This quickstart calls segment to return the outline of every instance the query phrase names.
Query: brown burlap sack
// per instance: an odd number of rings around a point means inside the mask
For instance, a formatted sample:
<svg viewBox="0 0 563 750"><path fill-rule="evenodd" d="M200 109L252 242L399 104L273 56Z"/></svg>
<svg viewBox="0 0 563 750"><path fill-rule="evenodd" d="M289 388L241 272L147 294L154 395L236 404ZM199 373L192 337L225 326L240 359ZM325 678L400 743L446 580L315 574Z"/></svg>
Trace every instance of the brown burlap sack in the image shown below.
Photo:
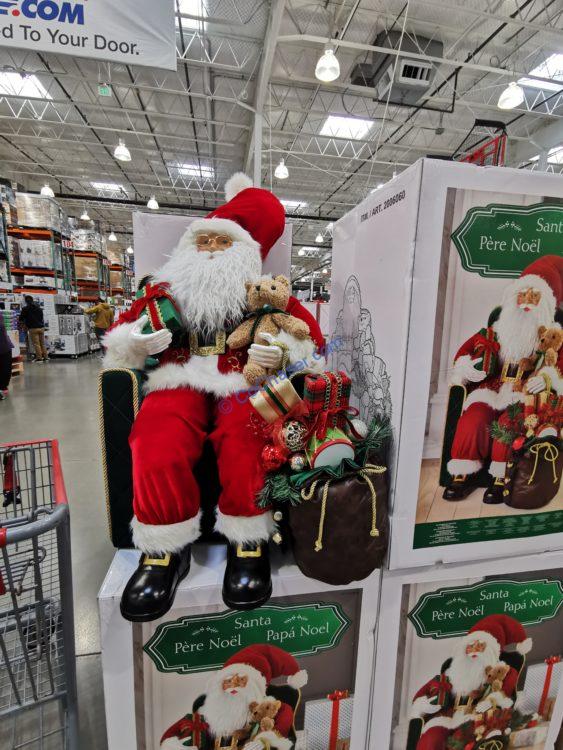
<svg viewBox="0 0 563 750"><path fill-rule="evenodd" d="M505 503L511 507L531 510L543 507L549 503L557 494L560 486L563 467L563 451L561 442L555 438L535 441L521 452L514 453L507 464L506 487L504 491Z"/></svg>
<svg viewBox="0 0 563 750"><path fill-rule="evenodd" d="M302 502L289 509L289 522L293 551L297 564L304 575L334 585L343 585L366 578L376 568L381 566L386 554L389 536L388 493L387 471L385 467L367 463L361 471L336 479L318 479L302 490Z"/></svg>

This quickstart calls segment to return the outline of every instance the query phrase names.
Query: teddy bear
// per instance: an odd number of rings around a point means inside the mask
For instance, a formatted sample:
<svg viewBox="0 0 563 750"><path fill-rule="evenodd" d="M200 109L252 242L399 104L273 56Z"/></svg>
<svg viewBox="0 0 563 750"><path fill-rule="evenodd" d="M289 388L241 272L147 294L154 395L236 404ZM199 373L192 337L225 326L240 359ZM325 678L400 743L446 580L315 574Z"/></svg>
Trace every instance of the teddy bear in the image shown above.
<svg viewBox="0 0 563 750"><path fill-rule="evenodd" d="M524 374L537 369L538 365L547 366L556 366L558 359L558 353L563 345L563 329L559 326L548 327L541 325L538 330L539 343L536 358L523 358L520 362L520 367Z"/></svg>
<svg viewBox="0 0 563 750"><path fill-rule="evenodd" d="M270 276L264 276L253 282L246 282L248 314L246 318L229 336L226 342L230 349L239 349L252 343L263 344L262 334L267 333L277 337L283 331L300 340L306 339L309 335L309 329L305 322L285 312L290 297L290 282L284 275L279 275L274 278ZM254 362L248 362L243 369L243 374L249 385L256 385L261 383L269 373L265 368Z"/></svg>
<svg viewBox="0 0 563 750"><path fill-rule="evenodd" d="M278 713L282 705L280 700L274 700L270 699L259 703L255 701L249 704L249 709L252 716L253 723L258 724L260 728L260 731L270 731L274 729L275 724L274 720Z"/></svg>
<svg viewBox="0 0 563 750"><path fill-rule="evenodd" d="M502 691L504 680L510 669L509 665L501 661L494 666L490 665L485 668L486 681L491 687L491 692L495 693Z"/></svg>

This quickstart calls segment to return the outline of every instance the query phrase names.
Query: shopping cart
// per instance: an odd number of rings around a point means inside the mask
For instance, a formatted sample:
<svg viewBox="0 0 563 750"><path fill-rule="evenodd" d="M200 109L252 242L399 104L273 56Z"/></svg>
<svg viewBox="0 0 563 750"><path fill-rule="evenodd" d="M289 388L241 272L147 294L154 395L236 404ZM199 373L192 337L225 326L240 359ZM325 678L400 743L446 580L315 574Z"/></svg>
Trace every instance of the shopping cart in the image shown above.
<svg viewBox="0 0 563 750"><path fill-rule="evenodd" d="M0 749L23 748L46 750L78 750L77 697L74 636L69 515L57 441L41 441L0 446L0 608Z"/></svg>

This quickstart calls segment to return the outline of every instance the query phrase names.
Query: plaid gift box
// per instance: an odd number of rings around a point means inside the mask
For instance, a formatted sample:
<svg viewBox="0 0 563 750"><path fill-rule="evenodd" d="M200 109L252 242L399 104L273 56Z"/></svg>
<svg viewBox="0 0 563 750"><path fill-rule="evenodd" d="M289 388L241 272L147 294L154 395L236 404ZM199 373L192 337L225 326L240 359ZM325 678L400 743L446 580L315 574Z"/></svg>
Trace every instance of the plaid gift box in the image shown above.
<svg viewBox="0 0 563 750"><path fill-rule="evenodd" d="M346 412L349 408L349 402L351 390L351 380L343 370L336 373L328 372L317 375L306 375L304 386L304 400L313 416L326 412L326 418L317 422L321 428L319 437L323 438L328 427L338 427L343 430L347 422Z"/></svg>
<svg viewBox="0 0 563 750"><path fill-rule="evenodd" d="M353 708L353 696L349 696L346 691L337 691L329 695L326 699L309 701L305 702L304 728L306 732L308 750L336 750L338 740L349 740L351 736Z"/></svg>
<svg viewBox="0 0 563 750"><path fill-rule="evenodd" d="M497 340L496 334L492 327L480 329L477 335L477 340L474 347L473 356L483 360L482 362L474 363L476 369L483 371L490 375L496 371L498 360L498 354L500 346Z"/></svg>
<svg viewBox="0 0 563 750"><path fill-rule="evenodd" d="M148 317L148 321L141 333L148 334L167 328L173 332L181 330L182 326L181 316L172 297L171 296L166 285L162 284L154 284L148 283L137 293L136 298L144 301L144 308L141 314L146 314Z"/></svg>

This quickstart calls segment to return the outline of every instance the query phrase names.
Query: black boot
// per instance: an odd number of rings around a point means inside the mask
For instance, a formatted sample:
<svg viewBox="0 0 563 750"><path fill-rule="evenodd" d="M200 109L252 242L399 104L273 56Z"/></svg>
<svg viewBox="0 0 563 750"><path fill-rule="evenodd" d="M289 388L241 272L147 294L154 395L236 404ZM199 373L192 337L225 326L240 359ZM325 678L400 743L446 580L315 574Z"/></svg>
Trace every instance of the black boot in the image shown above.
<svg viewBox="0 0 563 750"><path fill-rule="evenodd" d="M465 475L455 475L452 481L445 489L443 495L443 499L450 501L459 501L465 499L475 488L475 486L471 480L471 476Z"/></svg>
<svg viewBox="0 0 563 750"><path fill-rule="evenodd" d="M483 502L486 504L500 504L504 502L504 497L503 493L505 488L504 479L502 478L495 478L486 490L483 497Z"/></svg>
<svg viewBox="0 0 563 750"><path fill-rule="evenodd" d="M255 543L239 545L230 543L228 547L227 556L227 562L224 579L222 595L225 603L229 608L237 610L252 610L266 603L270 597L272 592L271 572L268 543L255 544Z"/></svg>
<svg viewBox="0 0 563 750"><path fill-rule="evenodd" d="M190 568L191 556L190 545L178 553L150 556L145 554L141 555L139 566L128 582L123 592L120 607L122 616L126 619L135 622L143 622L155 620L164 615L172 606L178 584L188 573Z"/></svg>

